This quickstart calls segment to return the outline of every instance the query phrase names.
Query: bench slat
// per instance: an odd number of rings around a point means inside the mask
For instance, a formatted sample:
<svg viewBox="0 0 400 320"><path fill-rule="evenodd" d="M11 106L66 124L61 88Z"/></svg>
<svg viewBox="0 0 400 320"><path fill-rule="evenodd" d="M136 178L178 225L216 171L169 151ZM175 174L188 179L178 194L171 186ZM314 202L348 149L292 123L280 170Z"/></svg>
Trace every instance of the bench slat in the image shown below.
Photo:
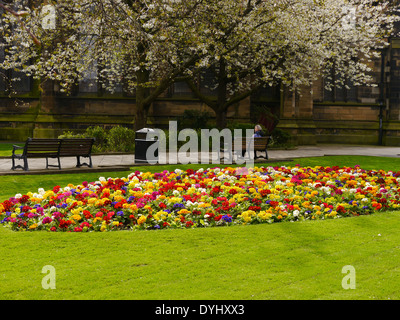
<svg viewBox="0 0 400 320"><path fill-rule="evenodd" d="M77 167L83 166L80 162L80 157L88 157L90 161L90 164L83 163L92 168L91 155L91 151L95 138L63 139L52 139L32 138L28 138L23 148L14 147L12 158L13 165L12 166L12 170L18 167L28 170L27 158L46 158L46 169L50 166L48 163L48 158L58 158L58 166L61 170L60 160L60 156L77 156ZM15 166L15 159L24 160L24 166ZM15 150L22 150L22 154L16 154Z"/></svg>

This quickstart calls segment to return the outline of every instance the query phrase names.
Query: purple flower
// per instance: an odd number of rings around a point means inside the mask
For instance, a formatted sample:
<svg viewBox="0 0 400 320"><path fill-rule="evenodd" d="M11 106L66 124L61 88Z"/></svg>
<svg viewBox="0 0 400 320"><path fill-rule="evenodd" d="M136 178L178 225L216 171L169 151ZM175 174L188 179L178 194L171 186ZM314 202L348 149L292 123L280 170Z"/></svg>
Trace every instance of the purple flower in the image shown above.
<svg viewBox="0 0 400 320"><path fill-rule="evenodd" d="M52 219L50 217L47 217L43 218L43 219L42 223L45 224L52 222Z"/></svg>

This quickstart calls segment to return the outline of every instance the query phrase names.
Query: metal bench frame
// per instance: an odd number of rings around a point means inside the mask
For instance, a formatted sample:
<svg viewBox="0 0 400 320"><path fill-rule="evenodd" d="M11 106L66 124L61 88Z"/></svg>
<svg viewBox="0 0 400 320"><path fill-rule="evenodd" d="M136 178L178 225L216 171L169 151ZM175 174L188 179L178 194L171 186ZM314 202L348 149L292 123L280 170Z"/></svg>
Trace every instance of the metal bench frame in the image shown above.
<svg viewBox="0 0 400 320"><path fill-rule="evenodd" d="M46 158L46 170L50 167L56 167L62 170L61 166L60 157L64 157L75 156L77 159L77 163L76 167L80 167L86 165L92 169L91 149L95 140L94 138L66 139L52 139L28 138L23 147L15 145L13 145L12 156L12 170L19 168L23 169L25 171L29 171L28 158ZM89 158L89 163L80 163L80 157L85 157ZM49 158L57 159L57 164L55 165L49 164ZM14 160L23 160L23 165L16 165ZM16 150L23 150L21 154L16 154Z"/></svg>
<svg viewBox="0 0 400 320"><path fill-rule="evenodd" d="M249 141L247 141L246 137L242 137L239 145L242 147L238 149L235 148L236 144L235 145L235 140L232 140L232 145L228 149L226 146L220 150L220 160L224 159L226 151L228 154L228 159L232 164L233 160L233 155L236 154L237 158L243 158L242 152L245 151L248 155L249 160L251 156L248 151L248 145ZM270 136L266 136L262 137L253 137L250 139L254 140L254 160L261 158L268 160L268 144L270 140ZM258 156L256 152L265 152L265 156Z"/></svg>

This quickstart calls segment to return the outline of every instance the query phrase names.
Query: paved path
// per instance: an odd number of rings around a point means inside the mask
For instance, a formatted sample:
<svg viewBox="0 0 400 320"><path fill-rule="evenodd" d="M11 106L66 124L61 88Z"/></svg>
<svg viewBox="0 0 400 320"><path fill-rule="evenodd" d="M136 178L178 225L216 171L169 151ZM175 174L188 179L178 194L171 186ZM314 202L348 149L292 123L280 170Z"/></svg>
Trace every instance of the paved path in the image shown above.
<svg viewBox="0 0 400 320"><path fill-rule="evenodd" d="M269 161L292 159L303 157L310 157L330 155L357 155L372 156L391 157L400 158L400 147L371 146L349 145L313 145L311 146L300 146L293 150L268 150ZM86 167L75 168L76 162L76 158L61 158L61 164L63 171L56 168L45 169L45 159L29 159L28 161L30 170L29 173L34 174L66 173L92 171L112 171L129 170L129 167L137 165L134 161L134 154L124 154L122 155L96 155L92 156L93 166L92 170ZM11 171L11 157L0 158L0 175L11 174L26 174L26 172L20 169ZM160 155L160 161L165 163L166 155ZM56 164L56 160L49 158L49 164ZM192 160L197 159L198 155L195 156ZM216 154L212 155L216 158Z"/></svg>

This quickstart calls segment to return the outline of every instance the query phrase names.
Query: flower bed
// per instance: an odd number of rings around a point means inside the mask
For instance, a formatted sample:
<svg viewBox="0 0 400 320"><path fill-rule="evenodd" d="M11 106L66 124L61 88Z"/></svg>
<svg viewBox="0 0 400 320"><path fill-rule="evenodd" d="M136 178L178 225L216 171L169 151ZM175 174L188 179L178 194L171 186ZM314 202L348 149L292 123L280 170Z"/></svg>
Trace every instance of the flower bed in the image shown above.
<svg viewBox="0 0 400 320"><path fill-rule="evenodd" d="M269 223L310 219L326 219L369 214L382 211L398 209L400 204L400 172L368 171L357 166L353 168L325 167L295 167L258 167L249 169L219 168L182 171L178 169L173 172L165 171L161 173L135 172L124 178L99 178L99 181L77 185L70 184L63 188L57 186L50 190L39 189L37 193L19 194L0 204L0 221L13 230L75 231L73 232L145 229L187 228L242 224Z"/></svg>

